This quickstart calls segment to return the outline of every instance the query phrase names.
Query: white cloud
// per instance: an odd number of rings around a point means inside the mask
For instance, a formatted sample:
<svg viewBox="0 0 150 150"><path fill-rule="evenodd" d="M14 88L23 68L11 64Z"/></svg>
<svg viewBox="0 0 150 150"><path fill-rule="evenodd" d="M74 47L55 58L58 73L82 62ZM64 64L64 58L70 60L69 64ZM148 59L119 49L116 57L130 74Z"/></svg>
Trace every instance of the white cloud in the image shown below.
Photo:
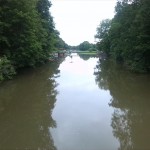
<svg viewBox="0 0 150 150"><path fill-rule="evenodd" d="M102 19L111 18L114 16L114 8L116 1L117 0L51 0L52 4L51 11L53 18L54 16L54 21L56 25L56 29L60 31L60 35L63 39L64 41L70 45L77 45L82 42L85 41L94 42L94 36L96 33L96 29Z"/></svg>

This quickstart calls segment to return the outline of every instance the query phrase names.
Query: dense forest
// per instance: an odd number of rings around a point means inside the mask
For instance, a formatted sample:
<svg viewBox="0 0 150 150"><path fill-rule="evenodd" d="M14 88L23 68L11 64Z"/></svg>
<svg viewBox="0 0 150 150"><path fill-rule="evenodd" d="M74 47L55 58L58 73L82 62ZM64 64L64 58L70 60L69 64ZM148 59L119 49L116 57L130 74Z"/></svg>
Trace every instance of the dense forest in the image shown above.
<svg viewBox="0 0 150 150"><path fill-rule="evenodd" d="M118 0L115 9L115 15L113 19L111 20L108 19L101 21L100 25L97 28L97 33L94 37L98 39L97 46L99 50L105 53L110 57L117 61L117 62L121 63L127 68L135 72L142 72L140 73L150 72L150 0Z"/></svg>
<svg viewBox="0 0 150 150"><path fill-rule="evenodd" d="M62 48L68 46L59 36L59 32L55 28L54 22L49 10L51 6L51 2L48 0L0 0L0 80L8 79L12 77L16 73L19 68L26 67L33 67L41 63L45 63L49 59L49 55L58 48Z"/></svg>

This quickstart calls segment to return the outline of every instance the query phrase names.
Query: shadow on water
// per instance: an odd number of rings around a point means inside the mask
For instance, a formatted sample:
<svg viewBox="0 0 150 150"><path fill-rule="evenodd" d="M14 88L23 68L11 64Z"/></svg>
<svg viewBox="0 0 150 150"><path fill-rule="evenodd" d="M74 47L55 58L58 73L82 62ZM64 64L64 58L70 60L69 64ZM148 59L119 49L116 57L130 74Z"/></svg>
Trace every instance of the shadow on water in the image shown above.
<svg viewBox="0 0 150 150"><path fill-rule="evenodd" d="M120 146L119 150L135 150L140 149L138 150L146 149L144 150L150 149L150 141L149 143L150 135L150 95L150 75L142 75L130 73L122 69L121 66L117 65L112 62L107 61L103 61L97 65L95 69L95 80L98 85L101 89L109 90L112 97L110 101L109 106L113 108L115 110L114 111L112 115L112 120L111 125L113 129L113 133L116 138L120 141Z"/></svg>
<svg viewBox="0 0 150 150"><path fill-rule="evenodd" d="M56 123L51 116L52 111L56 100L56 96L58 92L56 89L57 84L55 79L59 74L59 69L58 71L59 64L55 63L56 64L48 64L39 68L35 70L30 70L26 71L16 79L5 83L0 86L0 149L7 149L12 150L19 149L24 150L24 149L28 150L32 149L37 150L56 150L50 132L50 128L56 128Z"/></svg>

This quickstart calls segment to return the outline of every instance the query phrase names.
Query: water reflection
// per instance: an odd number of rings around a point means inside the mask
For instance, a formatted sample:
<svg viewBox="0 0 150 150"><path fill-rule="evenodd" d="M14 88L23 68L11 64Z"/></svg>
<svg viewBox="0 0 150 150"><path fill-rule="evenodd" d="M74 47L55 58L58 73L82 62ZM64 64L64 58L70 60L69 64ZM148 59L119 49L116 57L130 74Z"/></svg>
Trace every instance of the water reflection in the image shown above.
<svg viewBox="0 0 150 150"><path fill-rule="evenodd" d="M96 54L91 55L93 54L88 55L86 54L80 54L79 52L79 57L82 59L86 61L87 60L91 58L95 58L96 56Z"/></svg>
<svg viewBox="0 0 150 150"><path fill-rule="evenodd" d="M39 150L103 150L123 150L150 149L150 145L149 141L150 137L150 132L149 128L150 124L150 81L150 76L131 74L126 71L122 70L120 66L114 65L114 63L106 61L100 63L96 66L98 59L93 57L87 60L83 59L76 54L71 57L73 58L68 57L59 66L59 63L50 64L41 67L35 70L30 70L26 71L16 79L5 83L0 86L0 149L28 150L32 149ZM97 86L95 83L96 80Z"/></svg>
<svg viewBox="0 0 150 150"><path fill-rule="evenodd" d="M106 150L116 150L119 145L118 141L114 138L111 126L110 127L111 121L112 109L107 105L111 97L109 91L101 90L98 87L95 83L95 76L93 75L94 69L98 59L91 56L88 60L81 59L77 54L74 54L72 58L68 57L66 59L59 67L60 71L60 77L56 79L59 84L57 88L59 92L56 103L55 107L52 114L53 118L57 121L57 128L51 129L51 133L55 144L58 150L101 150L99 149Z"/></svg>
<svg viewBox="0 0 150 150"><path fill-rule="evenodd" d="M60 65L56 63L56 64L48 65L39 68L35 70L29 70L25 72L20 76L16 79L12 81L9 81L0 86L0 149L4 150L7 149L13 150L17 149L22 150L26 149L45 150L56 150L56 149L53 143L53 140L49 131L49 127L54 128L56 127L56 123L51 116L52 111L56 100L56 96L58 93L56 89L57 84L55 79L59 73L58 66Z"/></svg>
<svg viewBox="0 0 150 150"><path fill-rule="evenodd" d="M143 75L133 74L126 71L121 68L121 66L118 66L111 62L107 61L103 61L97 65L95 73L96 78L96 82L101 89L105 89L109 90L112 96L112 98L109 104L110 106L114 108L114 112L112 116L112 121L111 125L113 129L113 133L116 138L120 141L120 146L119 150L123 150L150 149L150 141L149 143L150 135L150 128L149 130L150 124L150 91L149 93L150 85L150 76L148 75Z"/></svg>

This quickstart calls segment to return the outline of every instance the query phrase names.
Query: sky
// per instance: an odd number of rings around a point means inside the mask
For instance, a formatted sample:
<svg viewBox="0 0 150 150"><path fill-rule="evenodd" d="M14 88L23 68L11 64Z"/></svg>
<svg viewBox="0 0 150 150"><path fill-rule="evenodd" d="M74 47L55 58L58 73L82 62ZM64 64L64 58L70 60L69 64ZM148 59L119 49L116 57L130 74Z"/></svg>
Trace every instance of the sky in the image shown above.
<svg viewBox="0 0 150 150"><path fill-rule="evenodd" d="M54 19L55 26L56 28L60 33L60 37L69 45L75 46L78 45L84 41L89 41L90 43L94 43L95 41L94 36L96 33L96 29L97 27L103 19L105 19L109 18L109 19L113 18L115 11L114 13L114 9L116 2L116 0L51 0L52 6L50 10L51 13Z"/></svg>

